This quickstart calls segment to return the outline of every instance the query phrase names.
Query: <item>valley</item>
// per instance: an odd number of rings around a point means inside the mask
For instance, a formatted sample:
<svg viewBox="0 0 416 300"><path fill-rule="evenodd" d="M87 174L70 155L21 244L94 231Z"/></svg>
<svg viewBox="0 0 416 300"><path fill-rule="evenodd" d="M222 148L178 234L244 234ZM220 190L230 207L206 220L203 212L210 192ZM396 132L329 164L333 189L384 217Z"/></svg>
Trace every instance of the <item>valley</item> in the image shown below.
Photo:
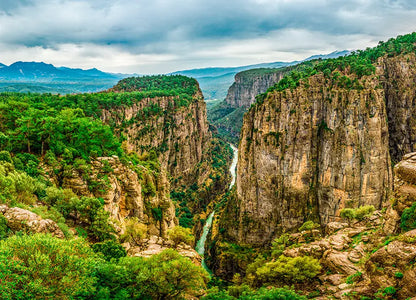
<svg viewBox="0 0 416 300"><path fill-rule="evenodd" d="M51 69L62 78L67 71L87 80L86 73L109 81L96 90L64 94L3 92L0 97L0 291L4 299L317 299L408 299L416 296L416 148L416 32L392 38L364 51L338 52L301 61L225 69L215 68L180 71L186 74L156 75L119 78L94 70L64 70L51 66L35 65L34 78L39 66ZM205 99L207 87L220 100ZM64 89L68 87L52 80L48 83ZM208 79L217 87L203 85ZM229 87L227 95L223 94L225 84Z"/></svg>

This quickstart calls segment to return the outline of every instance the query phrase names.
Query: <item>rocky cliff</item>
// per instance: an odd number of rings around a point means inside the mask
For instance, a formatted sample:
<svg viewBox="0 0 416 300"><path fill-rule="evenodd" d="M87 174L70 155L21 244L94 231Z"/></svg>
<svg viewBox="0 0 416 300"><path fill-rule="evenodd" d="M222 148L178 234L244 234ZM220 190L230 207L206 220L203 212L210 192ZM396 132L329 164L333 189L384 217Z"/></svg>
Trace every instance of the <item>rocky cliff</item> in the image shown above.
<svg viewBox="0 0 416 300"><path fill-rule="evenodd" d="M269 92L245 115L241 135L235 197L230 203L224 221L228 238L244 244L259 245L269 242L283 232L297 228L309 218L324 226L329 222L338 220L341 208L371 205L380 209L388 198L389 192L393 185L391 168L391 162L400 160L403 154L413 149L415 136L414 95L413 79L416 74L414 66L415 53L381 58L375 63L376 73L359 78L348 70L335 76L340 79L335 81L319 73L300 81L297 87ZM345 82L354 83L346 86Z"/></svg>
<svg viewBox="0 0 416 300"><path fill-rule="evenodd" d="M225 101L226 103L235 108L242 107L248 107L255 102L255 97L259 94L266 92L268 88L272 86L284 77L290 68L281 68L279 69L255 69L242 72L236 74L234 83L229 88Z"/></svg>

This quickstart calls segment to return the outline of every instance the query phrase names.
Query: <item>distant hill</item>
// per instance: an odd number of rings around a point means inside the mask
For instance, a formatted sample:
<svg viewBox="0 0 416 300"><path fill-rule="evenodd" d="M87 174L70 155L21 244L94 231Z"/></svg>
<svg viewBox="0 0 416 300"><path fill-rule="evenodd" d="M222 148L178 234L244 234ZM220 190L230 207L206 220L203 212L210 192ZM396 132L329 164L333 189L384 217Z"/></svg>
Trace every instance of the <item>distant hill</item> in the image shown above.
<svg viewBox="0 0 416 300"><path fill-rule="evenodd" d="M198 80L205 99L223 99L226 97L228 89L234 81L234 76L238 73L246 70L262 68L279 68L297 64L303 61L294 61L290 62L275 62L233 67L215 67L194 69L177 71L170 74L178 74L192 77ZM350 53L350 51L345 50L341 51L337 51L324 55L321 54L312 56L304 60L305 61L316 59L334 58L346 55Z"/></svg>
<svg viewBox="0 0 416 300"><path fill-rule="evenodd" d="M95 68L86 70L76 68L56 67L51 64L47 64L43 62L23 62L19 61L7 66L0 63L0 91L33 92L38 92L59 93L64 94L71 93L94 92L107 89L112 87L121 79L132 75L116 74L103 72Z"/></svg>

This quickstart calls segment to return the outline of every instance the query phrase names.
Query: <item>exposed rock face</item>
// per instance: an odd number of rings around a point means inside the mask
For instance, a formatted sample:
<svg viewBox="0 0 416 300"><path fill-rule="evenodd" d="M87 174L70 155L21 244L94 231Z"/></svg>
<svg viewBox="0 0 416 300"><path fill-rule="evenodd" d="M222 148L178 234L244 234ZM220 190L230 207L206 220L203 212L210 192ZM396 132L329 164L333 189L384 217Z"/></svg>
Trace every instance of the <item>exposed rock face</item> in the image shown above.
<svg viewBox="0 0 416 300"><path fill-rule="evenodd" d="M4 205L0 206L0 213L6 218L8 227L15 232L20 231L35 233L49 233L53 236L60 238L65 238L64 234L55 222L49 219L43 219L38 215L34 213L27 210L16 207L10 208Z"/></svg>
<svg viewBox="0 0 416 300"><path fill-rule="evenodd" d="M236 184L236 195L230 204L223 219L227 230L226 237L231 240L246 244L257 245L268 243L280 233L297 227L307 219L318 221L323 225L338 219L340 208L372 205L379 209L388 198L388 192L393 186L391 161L398 162L404 154L413 150L416 140L416 109L415 100L416 57L414 53L392 57L383 57L376 63L376 75L362 77L359 82L363 88L349 89L329 81L321 74L316 74L296 88L272 92L245 115L240 138L238 170ZM401 188L412 194L413 187L406 184ZM355 75L344 73L349 77L353 80ZM394 230L394 224L390 224L389 231Z"/></svg>
<svg viewBox="0 0 416 300"><path fill-rule="evenodd" d="M395 163L399 162L404 154L416 151L416 98L416 91L415 87L416 77L416 56L414 53L403 56L384 58L380 59L377 69L377 75L379 75L385 91L385 95L388 117L390 141L389 146L390 148L392 161Z"/></svg>
<svg viewBox="0 0 416 300"><path fill-rule="evenodd" d="M308 85L302 85L297 89L270 93L263 103L250 110L245 116L241 137L236 186L236 198L238 209L232 217L238 220L238 229L227 228L232 239L242 243L257 245L269 242L281 232L292 229L302 224L308 216L324 225L338 219L340 208L373 205L378 209L387 198L387 191L392 185L392 176L388 144L388 127L386 121L387 115L384 100L384 92L371 81L363 82L364 90L352 90L328 86L323 75L315 75L310 80Z"/></svg>
<svg viewBox="0 0 416 300"><path fill-rule="evenodd" d="M169 196L169 183L166 173L154 174L141 166L141 171L143 178L139 178L138 173L121 163L118 157L115 156L111 157L101 157L92 161L88 176L85 176L84 168L72 169L70 174L67 174L62 183L62 188L70 188L77 194L81 196L91 196L103 198L105 203L104 208L110 212L112 218L119 221L122 226L126 218L136 217L140 223L148 224L150 234L165 236L167 229L174 227L177 223L175 216L175 207ZM88 181L93 181L99 183L99 188L91 191L88 188ZM162 215L160 220L156 220L152 209L161 209ZM154 187L154 191L149 191L143 192L144 188L149 189L150 186Z"/></svg>
<svg viewBox="0 0 416 300"><path fill-rule="evenodd" d="M266 92L267 89L272 86L279 81L284 77L285 71L278 71L264 74L260 74L251 76L256 70L248 70L250 71L241 72L236 74L234 83L230 87L226 98L226 102L232 107L248 107L255 102L255 97L259 94Z"/></svg>
<svg viewBox="0 0 416 300"><path fill-rule="evenodd" d="M173 242L156 236L152 236L148 239L144 240L142 245L139 247L131 247L128 244L126 248L129 255L132 256L150 257L151 256L159 253L165 250L173 247ZM201 266L202 257L190 246L183 243L180 243L175 249L183 256L190 258L194 264Z"/></svg>
<svg viewBox="0 0 416 300"><path fill-rule="evenodd" d="M156 149L160 150L159 160L162 164L162 168L173 177L181 179L176 184L187 184L195 179L195 166L204 159L203 153L210 141L211 137L207 120L206 111L206 105L203 99L202 93L199 91L194 97L190 105L176 108L175 97L166 97L146 98L128 107L124 107L113 110L103 110L102 120L107 123L116 123L120 131L127 137L127 149L136 152L140 155L152 149ZM156 113L147 115L143 120L141 114L150 107L154 107L161 110Z"/></svg>

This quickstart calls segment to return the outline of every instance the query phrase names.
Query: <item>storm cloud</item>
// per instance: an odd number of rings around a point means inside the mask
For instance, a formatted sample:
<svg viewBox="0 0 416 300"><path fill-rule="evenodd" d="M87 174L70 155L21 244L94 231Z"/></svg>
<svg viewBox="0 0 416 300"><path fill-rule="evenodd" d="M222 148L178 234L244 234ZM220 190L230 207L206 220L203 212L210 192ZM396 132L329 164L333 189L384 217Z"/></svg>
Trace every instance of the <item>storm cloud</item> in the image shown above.
<svg viewBox="0 0 416 300"><path fill-rule="evenodd" d="M2 0L0 4L0 62L11 63L18 60L39 61L75 67L97 67L107 71L119 72L160 73L195 67L242 65L263 62L301 59L311 55L330 52L336 50L363 48L374 45L380 40L415 31L416 25L416 1L386 0L353 0L349 1L327 0L209 0L155 0L151 1L119 0L23 0Z"/></svg>

